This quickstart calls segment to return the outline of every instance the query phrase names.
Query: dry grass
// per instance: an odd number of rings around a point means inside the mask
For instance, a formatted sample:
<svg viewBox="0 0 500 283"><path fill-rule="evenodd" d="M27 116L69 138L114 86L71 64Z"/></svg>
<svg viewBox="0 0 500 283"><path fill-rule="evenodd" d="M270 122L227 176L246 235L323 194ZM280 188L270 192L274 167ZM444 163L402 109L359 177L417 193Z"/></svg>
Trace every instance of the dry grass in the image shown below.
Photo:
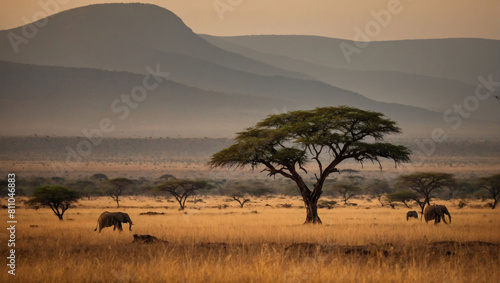
<svg viewBox="0 0 500 283"><path fill-rule="evenodd" d="M499 282L499 246L471 247L436 246L429 243L443 241L465 242L480 241L500 244L500 210L467 208L459 209L447 202L453 218L451 225L425 223L418 220L405 221L406 209L379 208L376 203L359 202L357 207L337 207L331 210L321 209L320 213L324 226L301 226L306 214L298 198L277 198L255 201L243 209L236 207L236 203L226 203L223 198L205 198L205 203L190 204L191 210L177 211L176 203L155 201L151 198L124 199L123 208L116 209L111 201L105 198L91 201L81 200L76 208L70 209L64 217L72 220L58 221L49 209L34 210L22 208L17 211L18 224L16 241L17 269L15 278L8 275L4 264L0 281L27 282L214 282L326 282ZM132 232L125 230L120 233L108 227L99 234L93 231L99 214L105 210L128 212L135 224ZM132 244L133 233L153 235L170 243ZM345 254L348 248L371 250L370 254L357 253ZM1 237L1 254L6 255L6 232ZM302 245L285 250L288 246L298 243L313 243L312 249ZM165 212L165 215L138 215L147 211ZM281 203L292 203L292 208L276 208ZM226 209L213 208L222 204L230 204ZM2 213L3 224L7 213Z"/></svg>

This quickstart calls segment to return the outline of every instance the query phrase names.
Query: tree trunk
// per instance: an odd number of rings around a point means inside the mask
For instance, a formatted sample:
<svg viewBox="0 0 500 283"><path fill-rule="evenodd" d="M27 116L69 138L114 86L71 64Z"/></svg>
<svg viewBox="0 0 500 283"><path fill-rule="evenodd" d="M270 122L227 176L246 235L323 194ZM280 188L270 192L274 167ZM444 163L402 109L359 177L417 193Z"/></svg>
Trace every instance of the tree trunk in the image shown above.
<svg viewBox="0 0 500 283"><path fill-rule="evenodd" d="M309 197L307 201L305 201L305 205L307 214L306 220L304 224L322 224L322 222L318 215L318 207L317 205L318 199L314 199Z"/></svg>
<svg viewBox="0 0 500 283"><path fill-rule="evenodd" d="M430 206L430 198L428 197L427 196L424 202L426 204Z"/></svg>
<svg viewBox="0 0 500 283"><path fill-rule="evenodd" d="M403 201L403 203L407 208L411 208L410 207L406 202L407 201Z"/></svg>
<svg viewBox="0 0 500 283"><path fill-rule="evenodd" d="M176 199L178 202L180 206L179 211L185 210L184 209L185 207L183 202L181 197L181 199L176 198Z"/></svg>
<svg viewBox="0 0 500 283"><path fill-rule="evenodd" d="M421 222L424 217L424 213L425 203L422 204L424 205L420 205L421 209Z"/></svg>
<svg viewBox="0 0 500 283"><path fill-rule="evenodd" d="M382 196L378 197L377 198L381 205L381 207L384 207L384 205L382 201L381 200Z"/></svg>

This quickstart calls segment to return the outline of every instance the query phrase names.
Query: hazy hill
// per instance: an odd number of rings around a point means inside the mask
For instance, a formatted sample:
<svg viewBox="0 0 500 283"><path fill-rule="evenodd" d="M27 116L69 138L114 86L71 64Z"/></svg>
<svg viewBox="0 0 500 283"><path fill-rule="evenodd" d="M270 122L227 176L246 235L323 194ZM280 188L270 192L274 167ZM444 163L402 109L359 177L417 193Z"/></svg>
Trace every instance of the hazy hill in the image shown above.
<svg viewBox="0 0 500 283"><path fill-rule="evenodd" d="M0 61L0 83L2 87L0 99L0 125L3 134L12 135L50 134L61 135L82 135L81 130L98 128L99 122L102 118L110 118L117 129L107 136L150 136L153 131L155 135L186 136L231 136L236 132L256 122L272 112L273 107L285 105L290 102L275 99L245 95L235 95L199 89L167 80L159 84L157 88L147 93L147 97L133 108L121 101L112 108L113 101L122 99L121 95L129 95L135 86L142 85L143 75L123 72L115 72L93 69L26 65ZM129 116L124 116L123 108L128 108L130 112Z"/></svg>
<svg viewBox="0 0 500 283"><path fill-rule="evenodd" d="M281 55L270 54L257 51L250 48L233 43L233 38L202 35L204 39L219 47L235 53L285 69L304 73L320 81L348 90L359 93L368 98L379 101L399 103L424 108L429 110L442 112L452 107L454 103L462 102L467 96L475 94L475 86L454 80L406 73L395 71L365 71L329 67ZM500 121L498 114L498 106L494 98L490 96L491 103L486 102L481 104L480 109L473 114L475 119L492 120Z"/></svg>
<svg viewBox="0 0 500 283"><path fill-rule="evenodd" d="M0 84L3 88L0 100L0 123L4 134L15 135L29 135L34 133L64 135L80 135L82 130L96 128L101 118L110 118L116 126L116 130L109 136L149 135L153 132L159 135L208 136L230 136L269 115L284 110L305 109L342 102L356 101L355 105L362 108L379 110L401 123L401 125L415 134L420 131L429 131L430 126L440 125L440 114L413 107L372 101L361 96L346 91L330 92L334 88L326 84L306 80L294 86L297 80L286 78L280 79L291 80L285 84L292 88L302 88L309 87L310 95L294 95L278 97L235 94L204 90L167 80L148 93L146 99L133 108L129 107L123 102L117 103L113 109L112 102L123 100L122 95L129 95L135 86L142 85L143 75L131 73L82 68L57 67L29 65L0 61ZM128 107L131 115L122 120L123 111L117 111L118 107Z"/></svg>
<svg viewBox="0 0 500 283"><path fill-rule="evenodd" d="M46 27L40 29L39 33L26 45L20 46L20 51L17 55L10 49L0 55L5 60L32 64L74 67L84 67L145 73L144 67L160 65L162 69L170 73L169 79L188 85L204 89L230 93L251 94L285 100L299 101L302 108L309 108L317 106L335 104L345 104L368 108L381 109L362 96L317 81L295 78L308 76L284 70L217 48L195 34L176 16L168 10L153 5L133 4L107 4L89 6L63 12L51 17ZM22 27L2 33L21 33ZM280 105L279 109L285 107L292 108L298 105ZM0 34L0 38L4 39L4 50L7 46L6 38ZM395 106L394 112L406 111Z"/></svg>
<svg viewBox="0 0 500 283"><path fill-rule="evenodd" d="M446 126L440 113L402 104L378 102L357 93L312 79L311 73L300 74L300 69L289 70L218 48L192 32L182 21L170 11L153 5L137 4L101 4L69 10L50 17L47 24L26 44L20 45L16 55L7 39L10 33L22 34L23 27L0 32L0 62L0 83L2 87L0 123L5 134L31 134L35 133L77 135L85 128L95 128L103 117L112 119L116 126L113 136L147 135L228 136L277 111L297 109L308 109L320 106L344 104L382 112L402 125L407 134L429 136L433 128ZM124 120L118 119L120 115L112 111L111 103L143 82L146 66L159 66L163 72L169 72L168 81L157 88ZM480 123L468 118L460 133L491 133L492 123ZM382 68L386 65L377 66L372 62L372 68ZM293 58L307 61L311 58ZM313 46L308 52L317 50ZM310 44L317 44L313 39Z"/></svg>
<svg viewBox="0 0 500 283"><path fill-rule="evenodd" d="M217 48L193 33L191 29L184 24L182 20L169 10L157 6L137 3L135 4L112 4L92 5L73 9L59 13L48 18L45 26L41 27L33 38L29 39L28 43L19 45L19 53L15 53L8 39L7 35L11 32L18 35L22 35L23 27L0 31L0 59L23 63L77 67L88 67L115 70L130 71L143 73L147 62L143 61L155 56L156 51L186 55L193 58L204 59L197 64L201 64L205 61L238 70L243 70L268 75L283 75L301 77L305 76L282 70ZM175 64L170 69L175 69Z"/></svg>
<svg viewBox="0 0 500 283"><path fill-rule="evenodd" d="M281 55L328 67L367 71L394 71L461 81L465 83L476 85L478 76L492 74L500 76L500 41L496 40L476 39L446 39L412 40L370 42L365 48L359 48L360 52L352 55L350 63L347 61L340 47L341 43L356 47L355 42L346 40L313 36L289 35L260 35L256 36L223 37L226 41L253 49L260 52L277 55Z"/></svg>

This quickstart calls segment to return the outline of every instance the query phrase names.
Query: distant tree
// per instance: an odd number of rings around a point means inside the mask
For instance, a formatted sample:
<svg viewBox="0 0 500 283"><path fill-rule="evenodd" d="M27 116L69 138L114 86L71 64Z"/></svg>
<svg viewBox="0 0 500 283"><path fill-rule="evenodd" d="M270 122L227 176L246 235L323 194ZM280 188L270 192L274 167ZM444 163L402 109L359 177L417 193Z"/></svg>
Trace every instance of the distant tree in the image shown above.
<svg viewBox="0 0 500 283"><path fill-rule="evenodd" d="M489 199L490 199L490 194L487 190L483 189L478 189L480 190L475 191L472 196L476 199L480 199L481 201L485 201ZM17 190L16 191L17 193Z"/></svg>
<svg viewBox="0 0 500 283"><path fill-rule="evenodd" d="M243 208L244 204L250 201L250 199L245 199L244 197L247 193L248 195L249 186L244 184L234 184L228 183L225 187L220 189L219 192L222 194L231 198L230 200L233 201L233 200L239 203L240 207Z"/></svg>
<svg viewBox="0 0 500 283"><path fill-rule="evenodd" d="M45 186L35 189L34 193L32 198L28 200L27 205L39 205L43 206L50 207L56 216L58 216L59 220L63 220L63 216L66 210L70 208L71 204L77 201L79 197L77 192L61 186L57 185L53 185L49 186Z"/></svg>
<svg viewBox="0 0 500 283"><path fill-rule="evenodd" d="M407 175L402 175L398 177L398 181L396 183L396 187L400 189L409 189L413 191L423 198L423 204L418 203L421 207L422 214L426 205L430 205L430 201L432 192L438 189L453 188L456 184L455 180L452 174L443 173L435 172L421 172Z"/></svg>
<svg viewBox="0 0 500 283"><path fill-rule="evenodd" d="M156 198L156 196L152 191L156 183L150 180L145 179L144 177L140 177L139 179L134 182L134 188L133 193L135 194L144 195L148 195L153 194Z"/></svg>
<svg viewBox="0 0 500 283"><path fill-rule="evenodd" d="M172 179L176 179L177 178L170 174L165 174L159 177L160 180L164 180L164 181Z"/></svg>
<svg viewBox="0 0 500 283"><path fill-rule="evenodd" d="M68 186L73 188L78 191L81 195L87 197L88 200L90 200L91 196L96 195L98 195L100 191L97 187L94 182L86 180L78 180L73 183L69 184Z"/></svg>
<svg viewBox="0 0 500 283"><path fill-rule="evenodd" d="M240 167L250 166L255 169L259 165L264 167L263 171L267 171L269 176L281 175L294 181L301 194L306 210L306 223L322 224L321 220L318 215L318 201L323 191L323 186L326 180L332 173L339 172L337 165L346 160L352 160L361 163L365 161L377 162L381 166L380 159L385 158L394 160L396 164L409 161L410 150L403 146L381 142L386 135L401 133L393 120L385 118L383 114L344 106L337 107L323 107L308 111L294 111L282 114L271 115L256 125L242 132L238 133L235 144L213 155L209 163L212 168L223 167ZM308 169L306 165L315 162L315 180L312 185L307 183L304 174L308 174Z"/></svg>
<svg viewBox="0 0 500 283"><path fill-rule="evenodd" d="M107 181L108 179L108 178L105 174L99 173L97 173L93 175L89 178L92 180L101 181L101 182L103 181Z"/></svg>
<svg viewBox="0 0 500 283"><path fill-rule="evenodd" d="M249 195L256 197L261 197L272 193L273 191L269 188L263 185L262 186L258 186L250 188L247 189Z"/></svg>
<svg viewBox="0 0 500 283"><path fill-rule="evenodd" d="M487 191L488 191L489 197L493 200L492 209L496 209L495 208L500 197L500 174L495 174L493 175L488 177L480 178L479 181L479 186Z"/></svg>
<svg viewBox="0 0 500 283"><path fill-rule="evenodd" d="M239 202L240 208L243 208L245 203L250 202L250 199L246 198L244 198L244 195L240 192L235 192L229 196L233 199L232 200Z"/></svg>
<svg viewBox="0 0 500 283"><path fill-rule="evenodd" d="M454 198L458 198L462 199L474 197L474 193L480 189L478 185L479 184L475 184L475 180L461 180L461 181L457 183L456 190L455 195L454 193Z"/></svg>
<svg viewBox="0 0 500 283"><path fill-rule="evenodd" d="M53 183L60 184L64 183L65 179L62 177L52 177L51 180Z"/></svg>
<svg viewBox="0 0 500 283"><path fill-rule="evenodd" d="M325 208L330 209L334 208L334 207L337 203L336 201L332 200L324 200L320 202L319 203L319 208Z"/></svg>
<svg viewBox="0 0 500 283"><path fill-rule="evenodd" d="M297 190L297 186L294 184L288 184L281 189L283 195L288 196L301 196L300 192L301 191ZM325 187L325 193L329 194L333 194L328 187Z"/></svg>
<svg viewBox="0 0 500 283"><path fill-rule="evenodd" d="M335 185L334 184L334 189L339 193L344 203L344 205L348 205L347 201L353 197L360 194L362 192L361 188L353 184L343 183L339 183Z"/></svg>
<svg viewBox="0 0 500 283"><path fill-rule="evenodd" d="M386 180L374 179L367 184L365 190L368 194L374 197L378 200L382 207L384 207L384 202L383 204L382 198L387 194L391 192L391 188Z"/></svg>
<svg viewBox="0 0 500 283"><path fill-rule="evenodd" d="M418 198L417 194L415 192L408 190L401 190L397 191L387 195L389 202L402 202L407 208L411 207L407 204L411 201L419 199Z"/></svg>
<svg viewBox="0 0 500 283"><path fill-rule="evenodd" d="M180 206L180 210L185 210L185 203L188 197L193 194L197 191L203 189L208 189L213 187L207 181L199 180L191 180L175 179L173 180L168 180L160 184L154 188L154 191L159 192L168 192L173 195L178 202Z"/></svg>
<svg viewBox="0 0 500 283"><path fill-rule="evenodd" d="M116 178L108 180L108 182L111 186L111 188L110 188L106 191L109 196L117 203L117 207L119 208L119 204L120 198L126 188L134 183L132 180L125 178L119 177L121 178Z"/></svg>
<svg viewBox="0 0 500 283"><path fill-rule="evenodd" d="M47 178L42 177L38 177L34 176L27 179L28 184L27 185L34 188L37 188L41 186L46 185L50 183Z"/></svg>
<svg viewBox="0 0 500 283"><path fill-rule="evenodd" d="M352 184L356 186L360 186L366 179L365 177L357 175L349 175L344 178L346 179Z"/></svg>

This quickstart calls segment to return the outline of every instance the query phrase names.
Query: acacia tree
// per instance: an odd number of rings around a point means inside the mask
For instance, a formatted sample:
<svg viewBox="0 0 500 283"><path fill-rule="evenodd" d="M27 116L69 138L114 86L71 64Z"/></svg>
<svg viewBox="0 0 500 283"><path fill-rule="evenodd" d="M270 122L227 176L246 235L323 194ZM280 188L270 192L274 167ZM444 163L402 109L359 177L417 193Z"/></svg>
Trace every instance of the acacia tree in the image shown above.
<svg viewBox="0 0 500 283"><path fill-rule="evenodd" d="M49 179L54 183L59 184L59 185L64 183L65 179L62 177L61 177L55 176L57 177L53 177Z"/></svg>
<svg viewBox="0 0 500 283"><path fill-rule="evenodd" d="M407 190L401 190L387 195L389 202L402 202L407 208L411 208L410 207L407 203L411 201L414 200L420 205L422 203L418 198L415 192Z"/></svg>
<svg viewBox="0 0 500 283"><path fill-rule="evenodd" d="M172 179L176 179L175 176L174 176L170 174L163 174L163 175L159 177L159 179L164 181Z"/></svg>
<svg viewBox="0 0 500 283"><path fill-rule="evenodd" d="M344 205L348 205L347 201L353 197L361 193L361 190L357 185L344 183L339 183L334 185L334 189L340 194L343 200L344 204Z"/></svg>
<svg viewBox="0 0 500 283"><path fill-rule="evenodd" d="M330 174L340 171L336 168L342 161L350 159L360 163L366 161L377 162L381 168L380 158L392 159L396 164L409 161L410 150L405 147L382 142L385 135L401 133L394 121L387 118L381 113L362 110L345 106L338 107L323 107L308 111L294 111L282 114L271 115L251 128L237 134L235 143L229 147L213 155L208 164L213 168L224 167L233 167L240 168L249 165L254 169L260 165L264 167L263 171L267 171L269 176L281 175L294 181L300 192L305 205L307 214L305 223L321 223L318 213L318 201L323 191L323 185ZM311 163L315 164L315 181L311 184L306 183L306 174L314 172L307 167Z"/></svg>
<svg viewBox="0 0 500 283"><path fill-rule="evenodd" d="M180 206L180 210L185 210L185 203L188 197L197 191L203 189L209 189L213 187L207 181L199 180L170 179L160 184L154 188L154 192L162 192L166 191L173 195L178 202Z"/></svg>
<svg viewBox="0 0 500 283"><path fill-rule="evenodd" d="M426 205L430 205L431 193L437 189L450 188L454 187L456 183L454 179L452 174L443 173L435 172L420 172L416 173L407 175L402 175L398 177L398 181L396 183L396 187L404 189L409 189L421 196L425 200L421 201L417 198L413 199L420 205L422 215Z"/></svg>
<svg viewBox="0 0 500 283"><path fill-rule="evenodd" d="M245 197L246 194L249 194L249 187L246 185L242 184L238 185L233 184L229 184L224 188L222 188L218 191L222 194L231 197L230 201L235 201L239 203L241 209L242 208L243 208L245 203L250 202L250 199L246 198Z"/></svg>
<svg viewBox="0 0 500 283"><path fill-rule="evenodd" d="M383 203L382 198L387 194L391 192L391 188L386 180L375 179L366 185L365 190L367 192L378 200L383 208L385 204Z"/></svg>
<svg viewBox="0 0 500 283"><path fill-rule="evenodd" d="M484 189L488 191L490 196L493 200L492 209L495 209L496 206L499 198L500 198L500 174L497 174L479 179L479 186Z"/></svg>
<svg viewBox="0 0 500 283"><path fill-rule="evenodd" d="M117 207L119 208L119 205L120 197L123 193L127 186L132 185L133 181L129 179L121 177L120 178L116 178L108 180L108 183L112 186L111 188L107 190L107 194L117 203Z"/></svg>
<svg viewBox="0 0 500 283"><path fill-rule="evenodd" d="M38 205L50 207L56 216L58 216L59 220L63 220L63 216L66 210L70 208L71 204L77 201L79 197L77 192L62 186L56 185L51 185L49 186L43 186L36 189L35 190L32 198L28 200L27 204L32 205Z"/></svg>
<svg viewBox="0 0 500 283"><path fill-rule="evenodd" d="M95 173L97 174L93 174L90 178L91 180L102 181L107 181L108 179L108 178L105 174L99 173Z"/></svg>
<svg viewBox="0 0 500 283"><path fill-rule="evenodd" d="M100 193L100 191L97 187L94 182L86 180L78 180L73 183L69 184L69 186L74 188L83 196L87 197L89 201L92 195L96 195Z"/></svg>
<svg viewBox="0 0 500 283"><path fill-rule="evenodd" d="M246 198L245 199L243 194L238 192L235 192L231 194L232 201L233 200L239 202L240 208L243 208L245 203L250 202L250 199Z"/></svg>

